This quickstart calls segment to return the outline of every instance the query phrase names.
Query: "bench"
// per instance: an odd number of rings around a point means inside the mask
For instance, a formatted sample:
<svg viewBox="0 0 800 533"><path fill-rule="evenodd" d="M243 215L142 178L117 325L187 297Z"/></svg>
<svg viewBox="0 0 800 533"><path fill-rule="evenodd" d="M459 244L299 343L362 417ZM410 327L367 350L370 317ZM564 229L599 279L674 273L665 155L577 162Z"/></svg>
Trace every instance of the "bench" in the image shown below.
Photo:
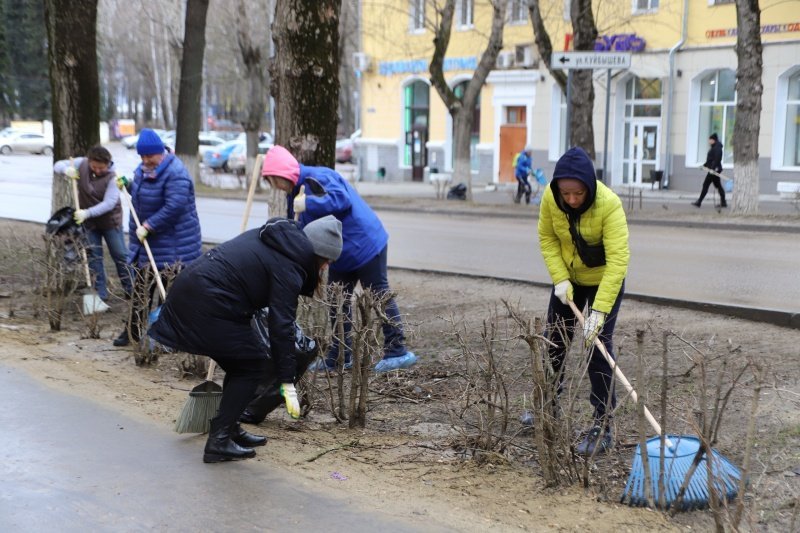
<svg viewBox="0 0 800 533"><path fill-rule="evenodd" d="M797 200L800 199L800 182L777 182L777 191L781 199Z"/></svg>
<svg viewBox="0 0 800 533"><path fill-rule="evenodd" d="M436 198L437 200L445 198L447 187L452 181L452 175L448 173L430 173L429 178L431 183L434 187L436 194Z"/></svg>

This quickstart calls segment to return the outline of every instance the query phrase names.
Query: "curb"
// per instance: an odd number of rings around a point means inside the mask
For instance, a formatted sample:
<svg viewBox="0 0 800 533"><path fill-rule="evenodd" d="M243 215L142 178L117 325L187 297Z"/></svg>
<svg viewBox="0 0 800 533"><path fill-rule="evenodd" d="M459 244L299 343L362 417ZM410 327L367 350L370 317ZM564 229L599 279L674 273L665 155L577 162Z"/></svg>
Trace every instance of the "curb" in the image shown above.
<svg viewBox="0 0 800 533"><path fill-rule="evenodd" d="M756 322L760 322L787 328L800 330L800 313L755 307L746 307L723 304L700 302L648 295L626 291L624 298L656 305L729 316ZM553 284L536 281L476 274L462 273L431 269L395 266L389 265L390 269L400 271L431 275L464 277L469 279L499 281L528 285L540 288L551 288Z"/></svg>

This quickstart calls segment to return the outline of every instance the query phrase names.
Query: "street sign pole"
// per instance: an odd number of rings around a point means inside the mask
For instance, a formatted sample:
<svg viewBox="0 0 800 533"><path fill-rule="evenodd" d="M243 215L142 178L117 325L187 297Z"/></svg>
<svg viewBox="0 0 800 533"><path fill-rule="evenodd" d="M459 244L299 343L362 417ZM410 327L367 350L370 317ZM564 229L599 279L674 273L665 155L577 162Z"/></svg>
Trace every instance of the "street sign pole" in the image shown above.
<svg viewBox="0 0 800 533"><path fill-rule="evenodd" d="M572 104L571 100L572 88L572 70L590 70L603 69L607 70L605 122L603 160L603 181L608 181L607 163L610 102L611 69L617 69L626 70L630 68L631 62L631 54L627 52L554 52L551 57L551 69L567 70L567 104L566 121L567 145L571 148L571 124Z"/></svg>

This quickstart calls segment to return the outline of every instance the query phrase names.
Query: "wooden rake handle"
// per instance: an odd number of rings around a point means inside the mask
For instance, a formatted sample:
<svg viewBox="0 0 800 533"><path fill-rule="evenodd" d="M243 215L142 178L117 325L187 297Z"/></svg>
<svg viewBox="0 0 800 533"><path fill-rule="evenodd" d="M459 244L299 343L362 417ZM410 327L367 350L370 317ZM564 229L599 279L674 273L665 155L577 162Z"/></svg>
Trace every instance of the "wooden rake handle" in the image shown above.
<svg viewBox="0 0 800 533"><path fill-rule="evenodd" d="M619 368L614 360L605 348L598 335L594 340L595 345L605 358L613 370L614 374L630 395L635 403L639 402L638 394ZM660 425L653 416L645 404L643 407L645 417L658 435L662 435L662 429ZM581 325L584 325L585 320L583 315L571 299L566 301Z"/></svg>
<svg viewBox="0 0 800 533"><path fill-rule="evenodd" d="M158 288L163 301L166 300L166 292L164 287L154 258L146 238L142 241L151 266L152 267ZM131 201L130 196L127 191L123 189L120 194L126 199L127 205L138 229L141 227L140 221Z"/></svg>
<svg viewBox="0 0 800 533"><path fill-rule="evenodd" d="M86 249L85 247L81 247L81 253L85 276L86 278L87 287L92 288L91 277ZM72 193L76 211L80 209L79 204L79 196L78 189L77 180L71 178L67 178L71 183ZM72 159L71 162L72 165Z"/></svg>

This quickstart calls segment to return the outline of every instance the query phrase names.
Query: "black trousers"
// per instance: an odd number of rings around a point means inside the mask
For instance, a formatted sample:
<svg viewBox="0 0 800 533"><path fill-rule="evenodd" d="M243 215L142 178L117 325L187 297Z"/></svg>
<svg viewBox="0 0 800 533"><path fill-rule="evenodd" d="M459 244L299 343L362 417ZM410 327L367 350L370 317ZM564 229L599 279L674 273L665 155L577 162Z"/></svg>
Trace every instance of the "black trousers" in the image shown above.
<svg viewBox="0 0 800 533"><path fill-rule="evenodd" d="M212 421L212 429L232 426L237 422L240 416L253 398L259 383L265 380L269 372L273 371L273 366L268 358L227 358L215 357L214 359L225 372L222 398L217 416Z"/></svg>
<svg viewBox="0 0 800 533"><path fill-rule="evenodd" d="M700 196L698 200L698 204L702 202L706 195L708 191L711 184L713 184L718 191L720 196L720 205L725 206L726 204L725 192L722 186L721 181L719 176L709 173L708 172L704 181Z"/></svg>
<svg viewBox="0 0 800 533"><path fill-rule="evenodd" d="M568 344L572 340L575 328L581 327L570 307L562 303L552 291L547 314L547 322L546 337L556 345L551 346L548 351L551 363L558 380L558 393L560 394L564 377L563 366ZM611 367L595 345L591 350L589 357L588 374L591 385L590 402L594 409L594 420L600 422L616 408L616 397L613 384L613 373ZM614 358L612 338L617 316L624 292L624 281L612 308L608 314L598 337L610 355ZM598 286L580 286L573 283L574 303L579 309L583 309L587 302L591 306L598 290Z"/></svg>

